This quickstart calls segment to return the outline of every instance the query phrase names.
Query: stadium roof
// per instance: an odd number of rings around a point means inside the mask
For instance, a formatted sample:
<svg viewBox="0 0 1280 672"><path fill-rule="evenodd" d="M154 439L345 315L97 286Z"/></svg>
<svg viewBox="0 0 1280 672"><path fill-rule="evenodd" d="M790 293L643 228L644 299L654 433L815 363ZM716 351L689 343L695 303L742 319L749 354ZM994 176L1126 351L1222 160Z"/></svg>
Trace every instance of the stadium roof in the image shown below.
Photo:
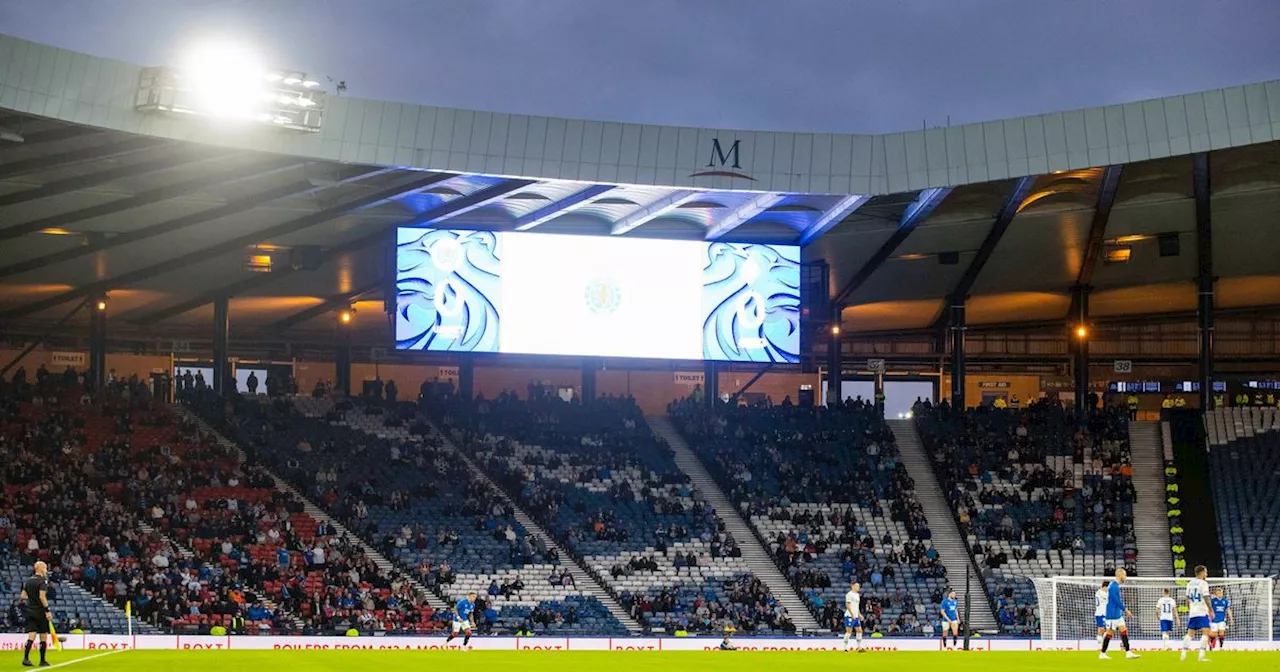
<svg viewBox="0 0 1280 672"><path fill-rule="evenodd" d="M1115 106L886 135L797 134L651 126L509 115L330 97L320 133L233 129L138 112L133 108L141 67L0 36L0 138L0 212L0 326L52 324L92 291L109 290L114 329L202 331L210 324L213 298L230 294L234 329L318 329L331 323L327 312L356 301L380 311L392 226L406 225L804 244L804 260L826 260L848 331L911 330L937 323L948 295L968 288L970 324L1060 320L1069 312L1071 287L1084 280L1095 289L1091 304L1094 316L1153 314L1195 310L1195 153L1208 152L1219 308L1280 306L1280 81ZM1130 250L1127 263L1085 262L1112 248ZM368 319L365 328L385 330L385 323Z"/></svg>

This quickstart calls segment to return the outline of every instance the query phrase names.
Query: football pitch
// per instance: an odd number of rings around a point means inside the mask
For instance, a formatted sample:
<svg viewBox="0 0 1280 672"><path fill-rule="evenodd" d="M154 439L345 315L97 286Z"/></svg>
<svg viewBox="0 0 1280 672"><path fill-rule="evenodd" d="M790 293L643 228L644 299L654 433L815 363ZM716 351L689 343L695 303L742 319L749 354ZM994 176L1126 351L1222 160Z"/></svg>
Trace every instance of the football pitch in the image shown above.
<svg viewBox="0 0 1280 672"><path fill-rule="evenodd" d="M132 650L124 651L78 651L50 652L51 669L68 667L77 672L101 671L176 670L183 672L215 672L280 669L290 672L347 672L367 669L382 672L419 672L424 669L449 669L455 667L520 670L524 672L557 672L584 669L606 672L733 672L740 669L767 670L771 672L807 672L835 668L866 670L925 670L943 672L982 672L995 666L1011 672L1077 672L1082 669L1115 668L1130 670L1166 670L1179 665L1198 667L1193 655L1180 664L1177 652L1147 652L1138 660L1125 660L1122 653L1112 653L1111 661L1098 660L1096 652L871 652L860 654L837 652L633 652L427 651L180 651ZM1211 654L1212 670L1280 670L1280 655L1273 652L1228 651ZM5 652L9 660L0 666L19 668L20 653Z"/></svg>

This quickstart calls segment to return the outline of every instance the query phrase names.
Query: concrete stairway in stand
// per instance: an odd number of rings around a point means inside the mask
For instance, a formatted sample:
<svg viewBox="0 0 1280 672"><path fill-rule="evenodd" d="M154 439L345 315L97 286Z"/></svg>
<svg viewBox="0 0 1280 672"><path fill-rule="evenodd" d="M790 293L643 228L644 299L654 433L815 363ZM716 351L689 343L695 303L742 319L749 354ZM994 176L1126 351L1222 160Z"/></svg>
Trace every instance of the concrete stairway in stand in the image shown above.
<svg viewBox="0 0 1280 672"><path fill-rule="evenodd" d="M567 569L573 578L575 588L585 596L595 598L633 635L645 634L644 626L633 617L606 588L602 581L592 575L584 564L567 553L555 540L554 536L548 533L511 498L503 488L478 467L468 454L458 449L451 439L432 424L428 423L434 436L440 440L445 448L454 454L466 465L476 478L490 486L514 511L514 518L524 529L526 534L541 538L549 549L554 550L560 559L561 566Z"/></svg>
<svg viewBox="0 0 1280 672"><path fill-rule="evenodd" d="M689 477L692 484L712 507L740 548L745 562L754 576L764 583L786 609L798 631L819 632L824 631L803 599L774 562L770 554L748 522L720 488L682 436L666 416L648 416L647 421L654 432L665 440L674 452L675 463Z"/></svg>
<svg viewBox="0 0 1280 672"><path fill-rule="evenodd" d="M139 519L137 527L146 534L150 536L155 536L172 547L179 557L186 560L193 560L196 554L190 549L174 540L149 524L143 520Z"/></svg>
<svg viewBox="0 0 1280 672"><path fill-rule="evenodd" d="M932 543L948 572L948 578L963 600L965 573L974 574L971 588L974 598L970 604L970 628L982 631L998 631L998 624L991 603L979 578L966 539L961 532L950 504L935 475L929 456L922 443L913 420L887 420L894 434L902 463L915 483L915 495L922 507L932 533Z"/></svg>
<svg viewBox="0 0 1280 672"><path fill-rule="evenodd" d="M380 552L357 535L352 533L340 523L296 489L268 469L264 468L271 477L277 490L289 494L303 504L304 512L316 520L327 524L335 530L338 535L344 536L366 554L383 574L399 573L414 590L416 594L435 610L448 609L450 605L415 579L409 572L398 566ZM215 436L219 444L229 447L237 451L242 462L244 458L243 450L239 446L216 431L201 418L183 406L174 405L175 411L199 426L201 430Z"/></svg>
<svg viewBox="0 0 1280 672"><path fill-rule="evenodd" d="M1138 575L1142 577L1154 577L1171 576L1174 572L1166 503L1164 469L1164 454L1160 423L1149 421L1132 421L1129 425L1130 452L1133 471L1132 480L1136 497L1134 508L1135 519L1134 524L1138 555L1137 564Z"/></svg>

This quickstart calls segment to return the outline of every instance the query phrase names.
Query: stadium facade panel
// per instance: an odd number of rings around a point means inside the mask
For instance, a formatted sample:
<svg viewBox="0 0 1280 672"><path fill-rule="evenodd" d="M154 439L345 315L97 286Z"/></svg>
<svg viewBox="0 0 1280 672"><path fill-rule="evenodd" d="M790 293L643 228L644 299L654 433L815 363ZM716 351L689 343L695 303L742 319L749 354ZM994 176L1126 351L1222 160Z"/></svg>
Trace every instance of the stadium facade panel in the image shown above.
<svg viewBox="0 0 1280 672"><path fill-rule="evenodd" d="M262 150L312 159L402 166L432 170L554 180L730 190L879 195L1125 163L1280 140L1280 80L1124 104L933 129L880 135L766 132L730 129L660 126L507 114L335 97L328 100L325 121L318 134L283 134L272 130L227 132L210 126L135 111L134 100L144 66L88 56L0 34L0 102L0 108L134 134L236 148Z"/></svg>

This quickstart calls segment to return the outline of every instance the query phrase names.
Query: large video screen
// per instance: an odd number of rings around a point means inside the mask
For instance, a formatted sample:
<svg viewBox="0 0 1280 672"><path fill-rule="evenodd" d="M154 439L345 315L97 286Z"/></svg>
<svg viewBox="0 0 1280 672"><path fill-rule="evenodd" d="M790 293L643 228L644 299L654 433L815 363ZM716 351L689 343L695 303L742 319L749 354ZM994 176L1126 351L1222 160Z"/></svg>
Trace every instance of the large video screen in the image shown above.
<svg viewBox="0 0 1280 672"><path fill-rule="evenodd" d="M396 348L437 352L507 353L793 363L799 361L800 251L797 246L412 228L398 230Z"/></svg>

